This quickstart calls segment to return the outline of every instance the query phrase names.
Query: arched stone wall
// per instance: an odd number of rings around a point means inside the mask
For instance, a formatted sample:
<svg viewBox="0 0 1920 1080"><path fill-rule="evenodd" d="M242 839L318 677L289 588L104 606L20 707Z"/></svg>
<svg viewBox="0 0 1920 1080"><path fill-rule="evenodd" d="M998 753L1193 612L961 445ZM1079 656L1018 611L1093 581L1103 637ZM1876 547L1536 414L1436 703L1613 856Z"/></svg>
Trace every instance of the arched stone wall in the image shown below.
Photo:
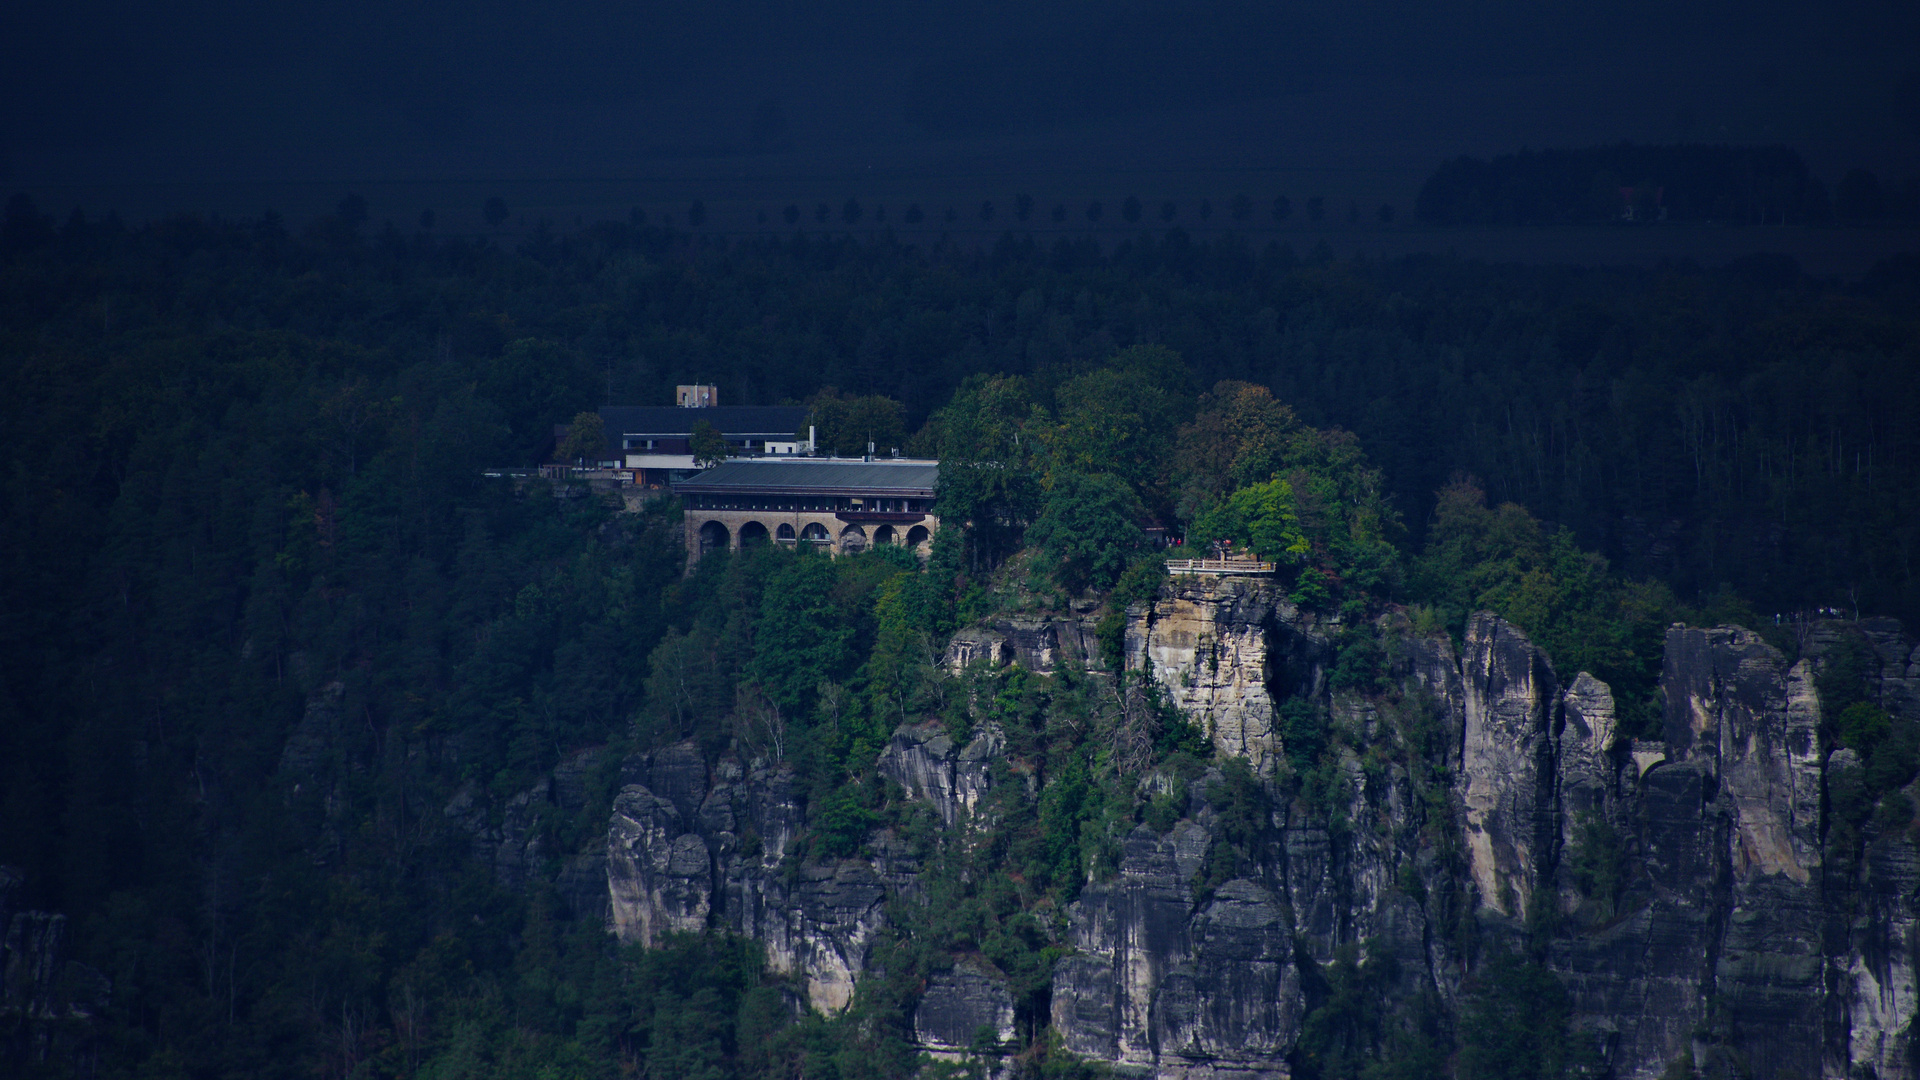
<svg viewBox="0 0 1920 1080"><path fill-rule="evenodd" d="M764 541L792 547L804 545L833 554L850 553L886 544L907 546L924 558L929 554L931 537L939 525L930 516L913 525L900 522L847 521L835 512L804 511L790 512L747 509L692 509L687 510L684 527L689 571L706 552L723 548L736 549Z"/></svg>

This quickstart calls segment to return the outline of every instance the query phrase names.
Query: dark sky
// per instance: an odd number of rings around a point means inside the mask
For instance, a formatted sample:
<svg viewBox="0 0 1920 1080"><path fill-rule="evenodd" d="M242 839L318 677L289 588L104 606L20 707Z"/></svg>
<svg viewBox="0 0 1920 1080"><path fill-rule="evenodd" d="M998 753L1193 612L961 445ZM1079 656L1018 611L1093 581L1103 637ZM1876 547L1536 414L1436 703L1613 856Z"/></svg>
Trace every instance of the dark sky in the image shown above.
<svg viewBox="0 0 1920 1080"><path fill-rule="evenodd" d="M1277 191L1409 204L1421 178L1444 156L1613 141L1783 142L1800 149L1828 184L1857 164L1895 181L1920 171L1920 3L1904 0L1798 3L1512 2L1171 3L1101 0L1047 3L736 0L630 4L309 0L189 5L14 0L0 16L0 190L29 189L51 208L116 206L134 216L179 209L310 212L361 189L381 216L467 203L486 190L556 211L705 196L717 204L814 198L961 199L1032 189L1044 200L1137 190L1148 198Z"/></svg>

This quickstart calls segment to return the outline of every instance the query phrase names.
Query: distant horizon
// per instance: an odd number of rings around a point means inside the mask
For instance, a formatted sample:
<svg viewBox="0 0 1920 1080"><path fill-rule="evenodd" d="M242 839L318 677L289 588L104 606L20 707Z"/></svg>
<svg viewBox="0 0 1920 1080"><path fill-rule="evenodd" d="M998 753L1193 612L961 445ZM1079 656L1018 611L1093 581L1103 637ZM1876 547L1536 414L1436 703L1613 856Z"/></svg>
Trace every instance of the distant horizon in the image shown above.
<svg viewBox="0 0 1920 1080"><path fill-rule="evenodd" d="M259 221L272 213L295 236L333 215L340 200L353 193L369 199L369 218L360 233L371 240L390 224L403 235L517 244L547 228L561 238L603 225L630 225L636 204L647 213L646 227L667 228L695 238L734 242L802 235L926 245L948 242L969 250L986 249L1008 236L1049 245L1060 240L1094 240L1107 255L1120 245L1179 231L1200 242L1239 237L1256 248L1275 241L1305 258L1323 243L1336 258L1392 258L1427 255L1500 263L1597 267L1646 267L1688 260L1712 268L1755 255L1788 255L1811 277L1858 278L1886 259L1920 253L1920 221L1771 225L1683 222L1651 224L1433 225L1411 220L1411 199L1396 206L1396 221L1382 225L1375 205L1359 205L1360 221L1349 224L1344 206L1318 224L1306 220L1297 194L1290 220L1276 224L1257 199L1253 221L1234 222L1217 196L1211 220L1201 221L1196 212L1199 197L1181 201L1179 215L1170 224L1147 212L1137 225L1120 221L1120 196L1104 198L1101 222L1086 221L1084 199L1069 204L1068 222L1056 225L1049 216L1053 200L1040 199L1032 220L1022 224L1011 217L1016 190L997 198L994 221L979 221L978 200L920 201L927 218L916 225L901 220L910 199L867 202L863 221L850 227L839 218L843 195L824 226L812 218L818 198L803 203L802 221L789 227L777 214L788 201L702 200L708 219L697 228L685 221L691 201L524 202L504 195L511 217L497 229L481 220L486 194L449 205L418 205L410 213L368 184L322 194L317 181L309 212L288 212L276 207L231 211L185 209L139 218L109 208L57 207L26 191L39 212L60 226L76 208L96 223L115 213L128 228L150 227L180 216L241 223ZM504 185L472 186L466 194L512 190ZM951 205L961 212L958 221L946 223L939 212ZM420 227L421 210L434 212L432 228ZM886 206L885 222L872 220L875 206Z"/></svg>

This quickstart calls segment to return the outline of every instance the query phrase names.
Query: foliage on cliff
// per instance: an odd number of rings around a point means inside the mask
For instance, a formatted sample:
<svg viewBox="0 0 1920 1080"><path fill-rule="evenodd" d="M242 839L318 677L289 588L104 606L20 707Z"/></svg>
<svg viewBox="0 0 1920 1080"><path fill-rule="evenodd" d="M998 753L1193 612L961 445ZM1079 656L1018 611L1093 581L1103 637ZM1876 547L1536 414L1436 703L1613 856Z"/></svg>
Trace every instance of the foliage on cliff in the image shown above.
<svg viewBox="0 0 1920 1080"><path fill-rule="evenodd" d="M1702 599L1729 581L1769 607L1861 601L1910 615L1920 603L1902 532L1919 516L1914 275L1896 265L1856 288L1757 271L1523 271L1427 261L1351 265L1169 235L1112 251L1011 240L985 255L798 237L722 247L625 225L536 238L521 249L339 227L178 219L136 229L80 216L0 251L0 598L0 860L26 869L30 903L70 914L78 954L114 979L100 1062L104 1076L897 1075L913 982L959 951L977 951L1015 979L1029 1035L1040 1017L1049 920L1089 875L1110 870L1120 832L1179 812L1171 790L1141 799L1140 775L1192 782L1205 747L1143 687L1074 676L957 682L936 672L943 636L998 604L995 576L1030 538L1052 558L1053 586L1143 600L1163 573L1151 555L1112 560L1148 528L1190 526L1243 500L1248 541L1276 510L1300 603L1358 615L1417 600L1446 622L1483 603L1510 613L1568 668L1644 672L1644 630L1670 610L1642 576ZM600 843L624 753L685 737L793 760L806 782L810 847L823 857L855 851L875 827L927 829L872 773L873 756L901 721L1004 728L1011 776L980 866L941 865L884 981L843 1020L791 1019L786 987L733 942L680 943L655 955L610 950L572 860ZM661 402L698 371L748 401L802 400L827 385L859 388L834 440L893 423L942 456L941 533L926 569L884 552L826 563L772 550L710 559L686 579L671 505L621 515L592 495L481 474L549 456L555 428L605 397ZM1314 706L1289 712L1298 795L1322 800L1352 733ZM567 766L573 795L523 802L526 866L501 861L510 809ZM1342 643L1341 689L1377 688L1384 647L1361 636ZM1355 1030L1408 1039L1337 1010L1322 1017L1331 1056ZM1221 801L1250 836L1258 799L1230 774ZM1368 977L1358 958L1326 974L1326 1008ZM1478 475L1497 508L1440 489L1456 469ZM1887 770L1868 714L1840 725ZM1033 1068L1065 1076L1078 1067L1034 1044Z"/></svg>

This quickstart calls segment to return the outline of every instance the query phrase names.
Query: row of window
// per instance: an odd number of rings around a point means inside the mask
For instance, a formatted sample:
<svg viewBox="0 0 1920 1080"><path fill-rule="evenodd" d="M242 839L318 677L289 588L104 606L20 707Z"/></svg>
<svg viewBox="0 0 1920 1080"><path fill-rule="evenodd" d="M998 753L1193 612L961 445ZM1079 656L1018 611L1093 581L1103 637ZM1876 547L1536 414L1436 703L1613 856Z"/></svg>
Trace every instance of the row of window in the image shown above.
<svg viewBox="0 0 1920 1080"><path fill-rule="evenodd" d="M839 512L862 511L898 513L927 513L929 499L866 499L857 501L847 497L820 497L814 498L719 495L693 495L687 497L687 505L693 509L789 512Z"/></svg>
<svg viewBox="0 0 1920 1080"><path fill-rule="evenodd" d="M623 440L623 448L628 451L644 451L687 452L691 446L688 438L646 438L628 437ZM757 440L735 439L726 439L727 445L735 449L748 451L765 449L768 444Z"/></svg>

